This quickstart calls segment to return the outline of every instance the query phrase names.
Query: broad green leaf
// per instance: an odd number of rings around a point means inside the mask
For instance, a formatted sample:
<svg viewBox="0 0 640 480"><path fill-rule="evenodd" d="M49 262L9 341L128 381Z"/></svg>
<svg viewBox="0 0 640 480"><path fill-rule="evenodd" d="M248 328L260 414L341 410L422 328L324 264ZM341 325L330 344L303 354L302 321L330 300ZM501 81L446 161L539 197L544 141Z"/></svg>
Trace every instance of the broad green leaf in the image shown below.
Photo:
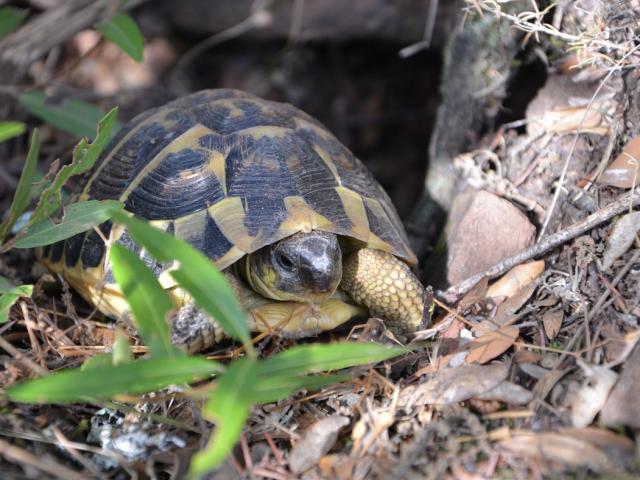
<svg viewBox="0 0 640 480"><path fill-rule="evenodd" d="M8 293L0 294L0 325L8 321L9 315L11 308L17 301L20 297L20 295Z"/></svg>
<svg viewBox="0 0 640 480"><path fill-rule="evenodd" d="M28 10L7 6L0 8L0 39L2 39L17 28L24 20L28 14Z"/></svg>
<svg viewBox="0 0 640 480"><path fill-rule="evenodd" d="M311 344L294 347L261 362L261 375L268 377L275 376L292 376L338 369L382 361L408 352L408 349L399 347L388 347L373 343L338 342L330 344Z"/></svg>
<svg viewBox="0 0 640 480"><path fill-rule="evenodd" d="M81 371L94 369L100 367L108 367L113 365L113 357L112 353L99 353L90 357L80 366Z"/></svg>
<svg viewBox="0 0 640 480"><path fill-rule="evenodd" d="M11 308L20 297L29 297L32 295L33 287L32 285L25 285L15 286L7 279L1 276L0 277L0 324L4 323L8 320L8 316Z"/></svg>
<svg viewBox="0 0 640 480"><path fill-rule="evenodd" d="M252 393L252 399L257 404L275 402L288 397L293 393L301 389L316 390L326 386L343 382L351 378L346 375L338 375L292 376L288 375L270 376L261 375Z"/></svg>
<svg viewBox="0 0 640 480"><path fill-rule="evenodd" d="M19 95L19 102L32 114L50 124L79 138L85 137L89 138L93 138L95 132L94 127L100 120L104 116L104 112L94 105L89 103L78 100L68 99L58 104L48 103L46 94L42 91L35 90ZM114 134L122 126L114 121Z"/></svg>
<svg viewBox="0 0 640 480"><path fill-rule="evenodd" d="M33 224L55 213L61 206L61 190L71 176L83 174L93 166L109 140L116 121L117 111L116 107L108 113L98 122L96 139L90 144L83 138L75 148L73 153L72 162L68 165L64 166L57 174L52 183L43 190L30 223Z"/></svg>
<svg viewBox="0 0 640 480"><path fill-rule="evenodd" d="M14 294L25 297L29 297L32 295L33 285L26 285L14 286L1 276L0 279L0 294Z"/></svg>
<svg viewBox="0 0 640 480"><path fill-rule="evenodd" d="M26 124L19 122L0 122L0 142L13 138L20 135L26 131Z"/></svg>
<svg viewBox="0 0 640 480"><path fill-rule="evenodd" d="M243 342L248 352L253 352L245 316L234 293L224 277L215 267L210 259L187 243L161 231L143 221L129 216L122 212L115 212L112 219L127 226L128 232L135 241L146 249L158 260L162 262L178 261L180 267L170 272L174 279L191 295L198 305L211 315L222 328L231 336Z"/></svg>
<svg viewBox="0 0 640 480"><path fill-rule="evenodd" d="M220 379L213 394L203 407L203 415L216 423L216 428L205 449L194 455L190 467L190 477L197 478L222 463L234 446L241 434L252 405L253 390L258 380L258 362L255 358L246 357L232 362L229 368Z"/></svg>
<svg viewBox="0 0 640 480"><path fill-rule="evenodd" d="M120 394L138 394L158 390L171 385L188 383L204 379L221 370L220 364L200 357L184 357L169 359L146 359L115 366L99 366L84 370L78 369L60 372L41 378L25 382L7 389L6 393L12 401L27 403L67 403L108 399Z"/></svg>
<svg viewBox="0 0 640 480"><path fill-rule="evenodd" d="M117 365L134 362L134 356L131 350L128 337L125 334L120 328L116 329L115 338L112 355L112 364Z"/></svg>
<svg viewBox="0 0 640 480"><path fill-rule="evenodd" d="M52 244L88 230L108 220L116 209L123 209L123 204L114 200L91 200L71 204L67 206L62 220L58 224L48 219L43 220L28 227L24 235L19 238L14 245L18 248L30 248Z"/></svg>
<svg viewBox="0 0 640 480"><path fill-rule="evenodd" d="M110 257L114 276L124 295L131 309L139 332L145 343L149 348L152 357L161 358L174 357L178 355L177 350L171 343L166 315L174 307L166 291L162 288L153 272L147 267L141 259L130 250L120 244L112 244L110 251Z"/></svg>
<svg viewBox="0 0 640 480"><path fill-rule="evenodd" d="M32 296L33 286L31 285L11 286L7 280L0 276L0 324L5 323L8 319L9 313L11 308L20 297L28 297Z"/></svg>
<svg viewBox="0 0 640 480"><path fill-rule="evenodd" d="M105 37L117 45L123 51L132 58L138 62L143 61L143 39L142 34L138 26L131 16L123 12L118 12L112 17L96 25L96 29L102 33Z"/></svg>
<svg viewBox="0 0 640 480"><path fill-rule="evenodd" d="M31 143L18 185L14 195L7 219L0 227L0 243L4 240L17 220L22 214L27 207L31 198L31 190L37 170L40 142L38 129L34 129L31 139Z"/></svg>

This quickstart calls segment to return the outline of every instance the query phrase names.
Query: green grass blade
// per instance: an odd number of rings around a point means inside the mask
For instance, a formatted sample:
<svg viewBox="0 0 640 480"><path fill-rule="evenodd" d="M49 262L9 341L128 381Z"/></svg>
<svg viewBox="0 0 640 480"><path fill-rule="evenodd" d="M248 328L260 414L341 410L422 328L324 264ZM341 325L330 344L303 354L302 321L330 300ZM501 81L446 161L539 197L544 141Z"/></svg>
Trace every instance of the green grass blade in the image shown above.
<svg viewBox="0 0 640 480"><path fill-rule="evenodd" d="M136 254L122 245L112 244L110 251L110 258L115 279L122 290L132 311L139 333L150 350L151 357L160 358L170 358L178 355L177 350L171 343L166 316L174 307L167 293L161 286L153 273Z"/></svg>
<svg viewBox="0 0 640 480"><path fill-rule="evenodd" d="M0 324L5 323L8 319L9 313L11 308L20 297L31 297L33 290L33 286L31 285L12 286L4 277L0 277Z"/></svg>
<svg viewBox="0 0 640 480"><path fill-rule="evenodd" d="M120 394L137 394L154 391L171 385L188 383L204 379L221 370L221 366L217 363L200 357L185 357L169 359L146 359L115 366L109 364L83 370L78 369L60 372L41 378L21 383L6 390L9 399L16 402L27 403L67 403L108 399Z"/></svg>
<svg viewBox="0 0 640 480"><path fill-rule="evenodd" d="M249 352L253 352L245 316L233 291L222 274L216 269L211 260L186 242L160 231L145 222L127 215L121 212L116 212L113 217L113 221L126 225L129 233L136 242L148 250L150 254L160 261L165 262L177 260L180 268L171 272L175 280L193 297L197 304L213 317L220 326L231 336L243 342Z"/></svg>
<svg viewBox="0 0 640 480"><path fill-rule="evenodd" d="M20 135L26 131L26 124L19 122L0 122L0 142L2 142Z"/></svg>
<svg viewBox="0 0 640 480"><path fill-rule="evenodd" d="M96 139L90 144L83 138L75 148L73 153L72 162L68 165L64 166L57 174L53 182L42 191L37 205L30 221L30 225L40 221L56 212L61 206L61 192L63 187L71 176L83 174L93 166L111 137L111 134L116 124L117 110L116 107L109 112L98 122Z"/></svg>
<svg viewBox="0 0 640 480"><path fill-rule="evenodd" d="M287 375L277 376L267 376L261 375L254 389L252 398L256 404L275 402L288 397L293 393L301 389L316 390L326 386L343 382L351 378L346 375L303 376L291 376Z"/></svg>
<svg viewBox="0 0 640 480"><path fill-rule="evenodd" d="M84 371L94 369L100 367L107 367L113 365L113 357L112 353L99 353L90 357L81 365L80 369Z"/></svg>
<svg viewBox="0 0 640 480"><path fill-rule="evenodd" d="M136 61L140 63L143 59L143 47L144 47L142 34L138 26L131 16L123 12L118 12L112 17L96 25L96 29L102 33L105 37L114 43L124 52Z"/></svg>
<svg viewBox="0 0 640 480"><path fill-rule="evenodd" d="M223 374L218 383L212 397L208 400L203 409L203 415L216 423L216 429L209 441L207 447L193 456L189 473L191 478L197 478L222 463L238 440L251 410L253 391L258 379L258 363L255 359L247 357L233 361L227 372Z"/></svg>
<svg viewBox="0 0 640 480"><path fill-rule="evenodd" d="M116 331L111 360L113 365L118 365L127 363L131 363L135 358L131 350L128 336L122 331L124 330L118 328Z"/></svg>
<svg viewBox="0 0 640 480"><path fill-rule="evenodd" d="M399 347L388 347L373 343L338 342L330 344L311 344L294 347L266 360L261 363L261 374L267 377L274 376L292 376L338 369L382 361L408 352L408 349Z"/></svg>
<svg viewBox="0 0 640 480"><path fill-rule="evenodd" d="M31 199L31 193L37 170L40 142L38 129L34 129L32 134L31 141L24 167L15 193L12 202L7 219L0 227L0 243L4 240L17 220L26 209Z"/></svg>
<svg viewBox="0 0 640 480"><path fill-rule="evenodd" d="M0 8L0 40L18 28L28 14L28 10L8 6Z"/></svg>
<svg viewBox="0 0 640 480"><path fill-rule="evenodd" d="M11 308L17 301L20 297L20 295L10 293L0 294L0 324L6 323L8 321Z"/></svg>
<svg viewBox="0 0 640 480"><path fill-rule="evenodd" d="M16 248L32 248L51 244L88 230L108 220L115 210L123 208L123 204L113 200L90 200L90 201L74 203L66 207L64 217L58 224L48 219L43 220L28 227L25 233L15 243Z"/></svg>
<svg viewBox="0 0 640 480"><path fill-rule="evenodd" d="M100 120L104 116L104 112L94 105L83 101L68 99L58 104L48 103L46 94L42 91L35 90L19 95L19 101L30 113L48 123L59 129L67 132L79 138L85 137L89 138L93 138L95 133L94 127ZM122 126L116 122L113 134Z"/></svg>

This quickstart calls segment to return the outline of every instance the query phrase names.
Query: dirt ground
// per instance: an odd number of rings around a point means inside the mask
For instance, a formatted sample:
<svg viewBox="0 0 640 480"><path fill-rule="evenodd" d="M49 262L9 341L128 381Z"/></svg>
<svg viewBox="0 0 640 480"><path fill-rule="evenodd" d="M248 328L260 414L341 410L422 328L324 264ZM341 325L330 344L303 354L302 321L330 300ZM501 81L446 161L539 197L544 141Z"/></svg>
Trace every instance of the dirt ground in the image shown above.
<svg viewBox="0 0 640 480"><path fill-rule="evenodd" d="M20 120L41 128L41 169L46 172L53 160L69 161L75 138L30 115L17 100L20 93L37 86L54 100L77 98L108 108L118 105L120 122L184 94L206 88L235 88L295 105L321 121L372 170L398 209L420 261L418 275L437 292L433 321L427 328L405 338L395 338L378 318L356 323L313 339L265 338L256 345L264 357L299 342L345 339L410 344L411 354L373 366L348 369L353 380L315 392L302 391L279 403L255 407L232 458L208 478L358 478L638 478L639 470L640 320L640 167L639 3L633 0L517 1L320 0L209 2L202 0L129 2L130 12L145 36L144 62L137 63L89 27L106 13L80 0L72 0L85 18L50 45L33 32L26 37L31 57L11 42L37 18L64 7L62 0L10 2L31 12L20 30L0 41L0 120ZM172 390L100 404L30 406L0 400L0 468L2 478L184 478L190 457L203 446L213 427L200 416L198 402ZM0 331L0 388L49 371L80 366L88 357L111 349L116 325L93 311L67 285L44 271L29 249L0 254L0 275L18 284L35 284L33 296L17 302ZM24 135L0 144L0 213L8 211L24 162L29 139ZM234 346L225 342L207 354L226 359ZM121 327L139 345L134 331Z"/></svg>

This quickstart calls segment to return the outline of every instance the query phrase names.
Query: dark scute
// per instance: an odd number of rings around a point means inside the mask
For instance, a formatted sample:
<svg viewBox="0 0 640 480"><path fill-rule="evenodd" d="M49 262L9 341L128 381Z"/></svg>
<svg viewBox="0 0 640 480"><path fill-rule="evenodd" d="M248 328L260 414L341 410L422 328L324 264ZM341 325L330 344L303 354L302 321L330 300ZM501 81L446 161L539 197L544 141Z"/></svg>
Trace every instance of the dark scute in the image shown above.
<svg viewBox="0 0 640 480"><path fill-rule="evenodd" d="M216 260L220 258L230 250L234 246L221 231L213 218L207 216L202 249L205 254L211 259Z"/></svg>
<svg viewBox="0 0 640 480"><path fill-rule="evenodd" d="M164 148L172 141L191 127L186 118L182 122L169 129L160 123L154 122L143 126L115 152L96 180L92 184L89 192L91 197L97 199L112 199L120 197L138 173ZM108 155L110 149L107 149L104 155Z"/></svg>
<svg viewBox="0 0 640 480"><path fill-rule="evenodd" d="M278 229L282 223L287 217L287 213L283 199L278 196L270 196L265 192L261 195L253 195L245 198L246 204L246 214L244 224L249 235L253 237L259 234L265 238L270 238Z"/></svg>
<svg viewBox="0 0 640 480"><path fill-rule="evenodd" d="M65 262L68 267L73 267L78 261L80 257L84 240L86 236L86 232L79 234L75 235L67 239L64 250Z"/></svg>
<svg viewBox="0 0 640 480"><path fill-rule="evenodd" d="M269 237L276 231L287 215L283 199L288 196L300 195L296 182L290 173L286 161L287 154L291 151L291 146L286 143L291 142L291 138L263 137L256 140L249 137L240 137L230 152L227 161L227 179L228 195L243 198L246 212L245 223L249 235L254 236L259 232L264 236Z"/></svg>
<svg viewBox="0 0 640 480"><path fill-rule="evenodd" d="M203 150L184 149L182 151L170 154L152 171L148 173L131 193L125 203L127 210L148 220L167 219L175 219L205 208L224 198L222 187L214 174L206 170L208 159L208 153ZM183 178L190 174L195 174L189 178Z"/></svg>
<svg viewBox="0 0 640 480"><path fill-rule="evenodd" d="M339 228L346 231L350 230L353 226L353 222L350 220L343 207L342 202L337 192L332 188L324 188L309 192L304 195L305 200L313 209L316 212L331 220Z"/></svg>
<svg viewBox="0 0 640 480"><path fill-rule="evenodd" d="M89 172L87 178L90 178L93 174L101 165L110 152L117 146L130 131L138 125L146 120L157 112L159 108L154 108L143 112L125 124L110 141L99 158Z"/></svg>
<svg viewBox="0 0 640 480"><path fill-rule="evenodd" d="M356 192L366 197L380 199L381 189L378 183L368 169L343 145L335 138L328 139L317 135L314 130L299 130L299 135L311 144L316 144L326 151L332 160L335 166L342 185L347 188Z"/></svg>
<svg viewBox="0 0 640 480"><path fill-rule="evenodd" d="M395 227L392 221L391 222L387 216L388 215L380 216L374 214L367 203L365 201L365 209L369 223L370 231L383 240L392 245L401 245L405 243L399 236L398 231Z"/></svg>
<svg viewBox="0 0 640 480"><path fill-rule="evenodd" d="M105 245L103 239L94 231L87 233L82 250L81 258L82 264L84 268L93 268L98 266L103 259L105 252ZM113 224L109 221L99 226L100 230L105 237L108 238Z"/></svg>
<svg viewBox="0 0 640 480"><path fill-rule="evenodd" d="M53 263L59 262L61 259L64 252L64 245L65 241L63 240L58 242L57 242L51 246L50 257L50 261Z"/></svg>
<svg viewBox="0 0 640 480"><path fill-rule="evenodd" d="M195 112L198 122L216 132L226 135L257 126L272 126L288 128L294 128L295 124L292 118L292 112L284 108L279 104L261 100L256 97L247 96L243 98L237 98L234 103L234 107L242 111L243 115L232 116L229 108L212 102L208 104L199 106Z"/></svg>

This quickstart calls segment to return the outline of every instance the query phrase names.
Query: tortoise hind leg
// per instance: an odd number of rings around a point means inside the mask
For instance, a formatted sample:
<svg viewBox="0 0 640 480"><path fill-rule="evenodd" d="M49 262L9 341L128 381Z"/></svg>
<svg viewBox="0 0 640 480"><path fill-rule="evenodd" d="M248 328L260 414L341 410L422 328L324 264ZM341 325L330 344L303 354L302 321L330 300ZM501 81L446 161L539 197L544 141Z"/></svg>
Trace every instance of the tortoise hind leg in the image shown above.
<svg viewBox="0 0 640 480"><path fill-rule="evenodd" d="M406 264L391 254L380 250L369 248L363 248L347 256L343 263L343 273L341 287L359 304L366 306L372 315L385 319L392 330L401 333L408 333L416 330L426 323L430 306L427 302L424 287Z"/></svg>

